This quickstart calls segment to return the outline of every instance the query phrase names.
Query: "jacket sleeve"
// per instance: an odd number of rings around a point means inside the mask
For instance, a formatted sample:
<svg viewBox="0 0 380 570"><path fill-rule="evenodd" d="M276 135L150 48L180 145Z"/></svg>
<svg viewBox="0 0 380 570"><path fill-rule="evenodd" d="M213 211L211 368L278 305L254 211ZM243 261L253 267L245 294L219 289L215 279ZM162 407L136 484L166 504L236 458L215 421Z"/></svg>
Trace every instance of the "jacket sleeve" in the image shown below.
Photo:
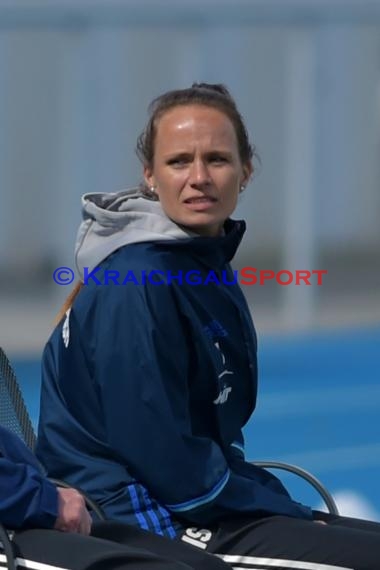
<svg viewBox="0 0 380 570"><path fill-rule="evenodd" d="M56 487L51 483L32 465L25 463L16 463L4 457L0 457L0 520L3 525L10 529L39 528L50 528L54 526L58 513L58 504Z"/></svg>
<svg viewBox="0 0 380 570"><path fill-rule="evenodd" d="M181 314L170 286L165 285L129 286L127 295L123 286L99 288L97 315L101 321L96 324L97 336L95 356L95 376L101 391L109 445L134 476L147 487L155 498L179 517L197 524L208 524L227 514L242 513L277 513L299 518L312 518L310 509L292 501L275 477L261 469L256 468L254 476L237 473L231 467L220 447L211 439L194 435L189 411L190 405L191 359L189 343L196 342L196 338L189 338L189 327L184 324L185 317Z"/></svg>

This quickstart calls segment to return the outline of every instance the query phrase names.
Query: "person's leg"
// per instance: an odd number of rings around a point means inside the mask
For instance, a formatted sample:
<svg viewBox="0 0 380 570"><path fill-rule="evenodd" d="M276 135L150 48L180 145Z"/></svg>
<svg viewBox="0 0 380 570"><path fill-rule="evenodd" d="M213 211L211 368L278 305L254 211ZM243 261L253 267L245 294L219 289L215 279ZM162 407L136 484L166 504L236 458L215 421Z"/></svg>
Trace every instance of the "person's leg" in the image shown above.
<svg viewBox="0 0 380 570"><path fill-rule="evenodd" d="M130 525L109 521L93 524L92 534L97 537L115 541L121 544L126 544L134 548L147 550L159 556L165 556L182 562L189 566L195 570L229 570L229 566L220 559L212 554L209 554L193 546L184 543L178 540L172 540Z"/></svg>
<svg viewBox="0 0 380 570"><path fill-rule="evenodd" d="M380 543L378 530L363 530L343 524L325 524L280 516L274 516L255 520L245 518L224 521L214 529L187 529L181 540L208 547L207 551L218 555L233 567L258 570L262 568L285 570L296 568L300 570L380 570Z"/></svg>
<svg viewBox="0 0 380 570"><path fill-rule="evenodd" d="M70 533L66 533L53 530L29 530L21 532L16 532L13 538L13 542L16 559L19 568L25 567L37 570L88 570L190 570L190 567L167 557L157 555L106 540Z"/></svg>
<svg viewBox="0 0 380 570"><path fill-rule="evenodd" d="M317 519L322 520L332 525L337 525L349 528L371 532L374 532L380 534L380 522L371 521L349 517L338 516L323 512L319 511L314 511L314 518Z"/></svg>

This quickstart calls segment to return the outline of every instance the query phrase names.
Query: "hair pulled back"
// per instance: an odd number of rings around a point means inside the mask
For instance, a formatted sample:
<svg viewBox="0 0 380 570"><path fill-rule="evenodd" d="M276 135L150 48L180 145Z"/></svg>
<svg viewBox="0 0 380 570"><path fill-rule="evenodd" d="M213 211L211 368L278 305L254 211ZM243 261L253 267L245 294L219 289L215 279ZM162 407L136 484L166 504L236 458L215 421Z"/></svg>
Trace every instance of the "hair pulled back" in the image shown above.
<svg viewBox="0 0 380 570"><path fill-rule="evenodd" d="M154 159L155 142L157 131L158 121L166 112L178 106L195 105L207 106L221 111L230 119L234 127L237 139L239 154L242 164L246 164L251 163L252 159L256 154L254 146L250 144L248 133L241 115L238 110L235 102L228 90L223 84L193 83L190 88L169 91L154 99L149 106L148 110L149 114L149 120L144 130L138 138L136 148L136 153L143 165L152 168Z"/></svg>

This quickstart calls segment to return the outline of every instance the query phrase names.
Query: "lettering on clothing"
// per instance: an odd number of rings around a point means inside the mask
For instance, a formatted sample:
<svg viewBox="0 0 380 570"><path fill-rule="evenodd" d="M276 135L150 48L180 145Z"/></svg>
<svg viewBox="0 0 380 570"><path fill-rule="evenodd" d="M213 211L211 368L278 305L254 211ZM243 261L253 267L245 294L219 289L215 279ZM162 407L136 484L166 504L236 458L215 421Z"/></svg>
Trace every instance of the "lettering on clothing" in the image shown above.
<svg viewBox="0 0 380 570"><path fill-rule="evenodd" d="M223 369L218 375L220 390L217 398L212 402L216 405L222 404L226 403L231 392L232 388L227 382L226 376L233 376L234 372L227 369L225 356L222 350L218 341L213 343L217 349L221 357Z"/></svg>
<svg viewBox="0 0 380 570"><path fill-rule="evenodd" d="M212 340L215 338L227 337L228 335L227 331L226 330L223 326L218 320L214 319L214 320L210 322L205 326L203 328L207 336L209 336Z"/></svg>
<svg viewBox="0 0 380 570"><path fill-rule="evenodd" d="M194 527L190 528L187 528L184 535L180 538L185 542L189 543L199 548L205 549L207 548L207 544L210 540L212 538L212 534L210 530L206 529L198 529Z"/></svg>
<svg viewBox="0 0 380 570"><path fill-rule="evenodd" d="M220 392L218 396L213 402L215 404L224 404L227 400L229 395L232 390L232 387L226 387Z"/></svg>
<svg viewBox="0 0 380 570"><path fill-rule="evenodd" d="M232 387L230 384L230 377L234 375L233 371L229 369L226 363L226 357L221 346L221 340L229 336L227 330L218 320L214 319L203 327L204 332L210 339L218 352L218 358L220 359L220 363L217 367L218 379L218 387L219 391L217 396L213 403L216 405L221 405L226 403L232 391Z"/></svg>

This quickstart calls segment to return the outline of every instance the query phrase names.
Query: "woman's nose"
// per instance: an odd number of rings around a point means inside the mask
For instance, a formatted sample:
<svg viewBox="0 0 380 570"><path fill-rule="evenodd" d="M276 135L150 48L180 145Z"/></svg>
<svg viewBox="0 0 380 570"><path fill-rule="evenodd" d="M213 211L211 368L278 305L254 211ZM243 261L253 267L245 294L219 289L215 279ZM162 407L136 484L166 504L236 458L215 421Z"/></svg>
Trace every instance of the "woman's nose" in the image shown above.
<svg viewBox="0 0 380 570"><path fill-rule="evenodd" d="M191 185L202 185L210 183L210 177L207 166L203 161L197 160L192 163L190 171L189 181Z"/></svg>

